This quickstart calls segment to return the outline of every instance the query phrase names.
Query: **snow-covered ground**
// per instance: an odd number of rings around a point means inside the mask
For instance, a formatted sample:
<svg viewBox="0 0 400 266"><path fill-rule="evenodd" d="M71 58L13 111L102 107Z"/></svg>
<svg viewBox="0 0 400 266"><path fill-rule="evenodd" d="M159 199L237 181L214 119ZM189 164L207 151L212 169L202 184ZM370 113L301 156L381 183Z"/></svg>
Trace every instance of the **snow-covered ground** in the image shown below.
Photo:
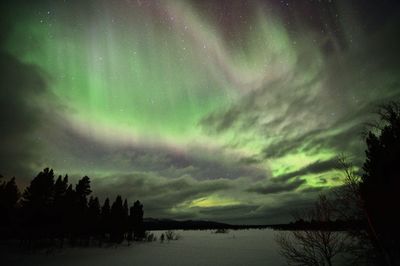
<svg viewBox="0 0 400 266"><path fill-rule="evenodd" d="M174 231L181 236L180 240L160 243L161 241L145 243L134 243L129 246L125 245L108 248L65 248L46 255L44 252L31 254L9 249L6 254L2 254L2 261L6 263L0 265L34 265L47 266L51 265L64 266L104 266L109 265L113 266L126 265L219 265L266 265L270 266L281 265L285 265L285 261L278 253L278 248L274 240L275 231L264 229L266 230L240 230L236 231L232 230L224 234L217 234L212 231ZM163 232L157 230L154 234L158 236Z"/></svg>

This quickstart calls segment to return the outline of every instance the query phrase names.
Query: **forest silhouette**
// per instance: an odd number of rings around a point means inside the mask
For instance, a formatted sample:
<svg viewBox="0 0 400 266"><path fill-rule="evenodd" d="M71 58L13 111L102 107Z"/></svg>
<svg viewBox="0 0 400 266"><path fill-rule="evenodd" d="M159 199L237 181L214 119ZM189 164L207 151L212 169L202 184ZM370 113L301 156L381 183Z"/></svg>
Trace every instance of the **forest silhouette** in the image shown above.
<svg viewBox="0 0 400 266"><path fill-rule="evenodd" d="M90 178L86 176L82 177L74 187L69 183L68 176L60 176L55 180L53 169L45 168L31 181L22 194L20 193L14 177L7 181L2 181L0 185L0 211L1 215L0 224L1 231L0 238L5 239L20 239L21 243L28 246L42 245L63 246L66 240L71 245L88 245L95 242L100 245L105 242L120 243L124 241L142 240L145 236L145 232L143 224L143 206L138 200L129 208L127 199L123 200L119 194L112 204L107 197L101 207L98 198L91 196Z"/></svg>

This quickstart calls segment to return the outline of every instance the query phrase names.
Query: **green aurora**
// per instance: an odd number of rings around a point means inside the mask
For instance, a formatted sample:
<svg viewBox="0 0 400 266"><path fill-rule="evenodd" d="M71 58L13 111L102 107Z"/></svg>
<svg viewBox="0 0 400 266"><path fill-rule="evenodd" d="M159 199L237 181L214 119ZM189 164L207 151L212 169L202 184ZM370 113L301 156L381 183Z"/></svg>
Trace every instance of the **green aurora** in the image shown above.
<svg viewBox="0 0 400 266"><path fill-rule="evenodd" d="M340 184L340 173L335 167L335 160L340 153L348 154L358 166L362 158L363 143L359 135L375 104L400 96L394 88L398 82L399 72L393 65L380 63L388 60L391 47L382 47L382 38L391 38L396 27L388 20L383 31L367 32L348 7L339 2L326 4L336 19L334 24L327 20L322 32L299 18L293 26L267 1L246 2L248 8L241 13L234 3L226 12L239 13L234 25L226 26L206 7L190 1L127 1L45 2L22 6L11 19L13 26L3 44L3 50L24 65L35 66L35 72L46 84L45 93L28 96L40 106L46 106L28 142L38 153L22 162L31 176L42 167L51 166L59 173L69 173L76 177L88 174L99 191L110 189L127 197L141 197L148 215L181 218L207 218L233 222L280 222L288 208L306 205L318 192ZM374 62L367 55L381 59Z"/></svg>

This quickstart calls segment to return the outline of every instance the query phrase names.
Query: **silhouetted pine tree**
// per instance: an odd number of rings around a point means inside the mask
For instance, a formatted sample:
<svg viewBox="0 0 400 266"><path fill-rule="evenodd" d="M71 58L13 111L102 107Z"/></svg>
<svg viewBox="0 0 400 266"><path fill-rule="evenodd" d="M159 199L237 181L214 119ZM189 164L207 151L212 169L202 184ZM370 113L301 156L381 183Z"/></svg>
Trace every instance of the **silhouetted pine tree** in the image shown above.
<svg viewBox="0 0 400 266"><path fill-rule="evenodd" d="M111 211L109 198L106 198L101 210L101 223L100 221L101 226L101 230L103 238L108 239L110 238L111 230Z"/></svg>
<svg viewBox="0 0 400 266"><path fill-rule="evenodd" d="M24 218L23 220L29 239L36 238L49 237L49 233L51 232L53 215L52 210L52 206L54 198L54 174L52 169L46 168L31 181L29 186L25 190L22 197L22 203Z"/></svg>
<svg viewBox="0 0 400 266"><path fill-rule="evenodd" d="M56 205L60 204L62 200L65 196L66 191L68 187L68 178L67 174L63 179L61 175L59 175L54 185L54 199L55 205Z"/></svg>
<svg viewBox="0 0 400 266"><path fill-rule="evenodd" d="M77 202L75 213L76 217L74 225L77 233L80 236L88 243L89 237L90 225L89 221L88 212L88 202L87 198L91 193L90 185L90 181L89 177L85 176L79 180L77 186L76 184L75 190Z"/></svg>
<svg viewBox="0 0 400 266"><path fill-rule="evenodd" d="M53 210L54 214L55 224L57 228L57 235L56 233L57 238L61 239L62 241L65 237L67 232L66 215L66 210L68 202L66 200L66 194L68 186L68 176L66 175L63 179L61 175L57 178L57 179L54 185L54 197Z"/></svg>
<svg viewBox="0 0 400 266"><path fill-rule="evenodd" d="M133 239L134 221L134 208L132 205L129 210L128 224L127 231L127 239L128 241L132 241Z"/></svg>
<svg viewBox="0 0 400 266"><path fill-rule="evenodd" d="M89 232L90 236L95 238L97 239L99 238L100 230L100 206L99 201L97 197L93 198L94 197L90 197L88 205L88 214Z"/></svg>
<svg viewBox="0 0 400 266"><path fill-rule="evenodd" d="M120 243L123 241L124 235L124 211L122 199L120 195L118 195L111 208L111 241L113 242Z"/></svg>
<svg viewBox="0 0 400 266"><path fill-rule="evenodd" d="M134 239L136 240L140 240L144 238L145 234L145 232L143 222L143 217L144 213L143 209L143 205L138 200L134 203L133 208L133 218L132 216L133 224L133 229Z"/></svg>
<svg viewBox="0 0 400 266"><path fill-rule="evenodd" d="M0 231L0 238L7 238L11 236L16 233L16 214L17 216L16 210L18 201L20 197L20 193L15 181L14 177L9 180L10 181L5 181L0 183L0 227L7 227L11 230Z"/></svg>
<svg viewBox="0 0 400 266"><path fill-rule="evenodd" d="M21 196L18 188L15 181L15 176L8 181L6 183L5 181L0 184L0 206L3 208L11 209L15 208L20 197Z"/></svg>
<svg viewBox="0 0 400 266"><path fill-rule="evenodd" d="M72 184L69 184L66 190L65 197L65 203L66 205L64 210L65 219L65 223L64 223L66 235L72 244L74 243L75 235L76 235L75 228L75 222L76 218L75 207L77 204L76 194L74 189L73 188Z"/></svg>
<svg viewBox="0 0 400 266"><path fill-rule="evenodd" d="M400 173L399 169L400 163L400 103L391 103L381 108L380 113L381 124L376 127L379 130L373 130L368 133L366 140L367 145L366 156L366 160L363 166L364 173L361 179L360 189L372 233L375 237L377 246L382 250L386 259L388 265L396 265L400 264L400 230L399 201Z"/></svg>
<svg viewBox="0 0 400 266"><path fill-rule="evenodd" d="M127 238L127 234L129 225L129 209L127 199L125 199L123 205L123 226L124 234L125 234L124 238Z"/></svg>

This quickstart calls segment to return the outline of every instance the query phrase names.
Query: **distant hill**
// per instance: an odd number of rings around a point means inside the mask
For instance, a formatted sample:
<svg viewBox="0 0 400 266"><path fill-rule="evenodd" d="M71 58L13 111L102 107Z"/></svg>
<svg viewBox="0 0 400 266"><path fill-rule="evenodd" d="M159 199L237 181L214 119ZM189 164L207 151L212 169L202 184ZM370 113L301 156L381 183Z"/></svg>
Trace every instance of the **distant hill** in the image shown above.
<svg viewBox="0 0 400 266"><path fill-rule="evenodd" d="M210 230L219 229L240 229L261 228L270 228L270 225L232 225L230 224L211 221L195 220L185 220L181 221L169 219L144 218L143 222L146 230L180 230L178 229L187 230L205 230L212 229Z"/></svg>
<svg viewBox="0 0 400 266"><path fill-rule="evenodd" d="M144 218L143 222L146 230L176 230L180 229L187 230L198 230L215 229L230 228L233 226L228 224L210 221L192 220L187 220L181 221L169 219Z"/></svg>

